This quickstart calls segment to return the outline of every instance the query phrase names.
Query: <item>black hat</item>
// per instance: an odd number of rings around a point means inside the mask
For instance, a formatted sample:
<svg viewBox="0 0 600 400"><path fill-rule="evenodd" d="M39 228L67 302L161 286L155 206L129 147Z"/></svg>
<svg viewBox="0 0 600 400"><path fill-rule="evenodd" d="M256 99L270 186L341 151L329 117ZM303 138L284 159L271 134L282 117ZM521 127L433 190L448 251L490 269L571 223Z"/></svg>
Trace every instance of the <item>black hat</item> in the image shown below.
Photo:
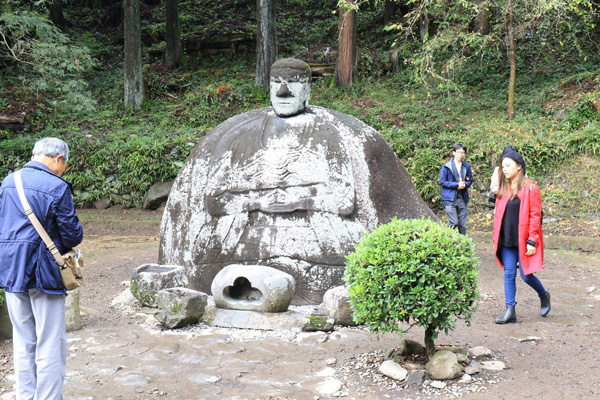
<svg viewBox="0 0 600 400"><path fill-rule="evenodd" d="M522 155L515 151L508 151L504 153L503 153L501 161L502 160L506 158L509 158L513 160L523 168L523 172L525 175L526 171L526 165L524 159Z"/></svg>

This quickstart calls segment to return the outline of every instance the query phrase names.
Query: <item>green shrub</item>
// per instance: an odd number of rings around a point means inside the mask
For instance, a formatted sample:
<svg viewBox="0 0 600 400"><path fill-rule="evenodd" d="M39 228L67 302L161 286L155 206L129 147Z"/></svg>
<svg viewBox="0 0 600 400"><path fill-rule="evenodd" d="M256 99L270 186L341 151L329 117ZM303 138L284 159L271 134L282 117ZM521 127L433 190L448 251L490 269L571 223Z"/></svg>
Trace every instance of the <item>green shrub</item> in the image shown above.
<svg viewBox="0 0 600 400"><path fill-rule="evenodd" d="M0 287L0 306L2 306L5 302L5 293L4 289L1 289Z"/></svg>
<svg viewBox="0 0 600 400"><path fill-rule="evenodd" d="M81 75L91 69L95 63L88 48L74 43L66 34L62 32L44 15L34 12L23 11L21 12L4 12L0 14L0 34L3 39L0 43L0 61L5 62L14 69L11 75L15 76L20 85L27 87L37 92L47 92L48 98L54 98L53 102L64 101L71 103L73 108L79 110L94 110L95 102L87 89L87 84Z"/></svg>
<svg viewBox="0 0 600 400"><path fill-rule="evenodd" d="M425 327L425 342L428 355L432 355L435 350L434 341L440 331L448 332L454 328L457 317L463 317L468 324L474 311L473 303L478 298L479 292L477 287L478 265L471 239L446 226L426 219L395 220L380 226L361 240L354 252L348 257L344 279L349 289L349 298L354 311L355 322L367 324L368 329L376 333L395 332L401 337L404 332L400 322Z"/></svg>

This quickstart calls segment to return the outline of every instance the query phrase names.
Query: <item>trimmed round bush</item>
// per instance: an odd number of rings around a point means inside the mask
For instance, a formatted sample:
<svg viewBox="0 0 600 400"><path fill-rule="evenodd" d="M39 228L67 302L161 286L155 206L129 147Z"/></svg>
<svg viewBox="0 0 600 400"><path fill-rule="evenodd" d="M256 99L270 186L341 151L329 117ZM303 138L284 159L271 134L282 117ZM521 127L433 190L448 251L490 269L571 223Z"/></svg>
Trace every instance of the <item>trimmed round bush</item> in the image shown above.
<svg viewBox="0 0 600 400"><path fill-rule="evenodd" d="M477 285L478 271L478 260L474 255L474 247L470 238L459 234L456 230L426 219L399 220L395 219L390 223L382 225L364 237L357 245L354 253L348 256L344 278L349 290L349 298L354 311L353 317L356 322L367 325L368 329L374 332L396 332L400 337L405 333L401 323L423 326L425 330L425 343L428 355L435 353L434 340L440 331L452 331L459 316L469 323L475 309L473 305L479 294Z"/></svg>

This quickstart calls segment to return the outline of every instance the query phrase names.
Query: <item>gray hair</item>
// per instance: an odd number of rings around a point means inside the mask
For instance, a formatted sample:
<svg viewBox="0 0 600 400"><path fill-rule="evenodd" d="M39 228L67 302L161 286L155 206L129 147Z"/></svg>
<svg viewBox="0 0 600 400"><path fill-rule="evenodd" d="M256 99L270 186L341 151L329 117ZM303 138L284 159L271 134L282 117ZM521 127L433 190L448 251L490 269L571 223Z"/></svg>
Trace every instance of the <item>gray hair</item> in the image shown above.
<svg viewBox="0 0 600 400"><path fill-rule="evenodd" d="M57 138L51 137L47 137L37 141L34 145L32 152L33 156L40 154L50 157L54 157L58 155L63 155L64 162L68 161L69 153L69 148L67 144L62 140Z"/></svg>

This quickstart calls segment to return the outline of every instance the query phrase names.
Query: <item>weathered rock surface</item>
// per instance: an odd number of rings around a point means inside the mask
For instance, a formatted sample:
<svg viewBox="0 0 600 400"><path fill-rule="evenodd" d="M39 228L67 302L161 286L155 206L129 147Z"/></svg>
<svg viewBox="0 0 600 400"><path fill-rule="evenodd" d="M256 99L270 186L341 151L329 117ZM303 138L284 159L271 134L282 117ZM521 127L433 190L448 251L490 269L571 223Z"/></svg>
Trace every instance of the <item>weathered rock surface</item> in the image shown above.
<svg viewBox="0 0 600 400"><path fill-rule="evenodd" d="M173 265L144 264L134 269L132 273L130 283L130 290L134 297L143 304L150 307L156 307L156 296L158 292L163 289L179 287L186 287L188 282L184 267Z"/></svg>
<svg viewBox="0 0 600 400"><path fill-rule="evenodd" d="M112 205L112 201L107 197L103 197L103 198L93 202L94 208L101 210L107 209Z"/></svg>
<svg viewBox="0 0 600 400"><path fill-rule="evenodd" d="M406 379L406 382L407 386L414 385L422 385L424 382L428 377L427 372L423 369L420 369L416 370L410 371Z"/></svg>
<svg viewBox="0 0 600 400"><path fill-rule="evenodd" d="M83 326L81 320L80 304L79 300L80 296L80 288L77 288L69 292L65 299L65 317L66 331L69 332L80 330Z"/></svg>
<svg viewBox="0 0 600 400"><path fill-rule="evenodd" d="M457 360L456 354L447 350L443 350L435 353L426 366L426 369L431 378L437 380L443 380L456 379L462 375L462 369Z"/></svg>
<svg viewBox="0 0 600 400"><path fill-rule="evenodd" d="M348 296L348 289L344 286L339 286L328 290L324 295L321 307L328 316L334 320L334 324L345 326L355 326L358 324L352 319L353 311L351 307Z"/></svg>
<svg viewBox="0 0 600 400"><path fill-rule="evenodd" d="M403 339L399 347L398 352L403 356L417 355L425 353L425 349L419 342L409 339Z"/></svg>
<svg viewBox="0 0 600 400"><path fill-rule="evenodd" d="M157 302L158 312L154 315L161 324L170 329L178 328L198 322L204 314L208 296L204 293L185 288L171 288L160 290L157 294Z"/></svg>
<svg viewBox="0 0 600 400"><path fill-rule="evenodd" d="M390 360L386 360L381 364L379 368L379 372L386 376L399 381L403 381L408 376L408 371L395 361Z"/></svg>
<svg viewBox="0 0 600 400"><path fill-rule="evenodd" d="M230 328L256 329L265 330L279 330L296 328L300 329L305 314L295 311L290 311L275 313L269 313L253 311L235 310L216 308L207 308L203 321L206 325Z"/></svg>
<svg viewBox="0 0 600 400"><path fill-rule="evenodd" d="M430 386L437 389L443 389L448 385L444 382L438 381L433 381L428 385Z"/></svg>
<svg viewBox="0 0 600 400"><path fill-rule="evenodd" d="M328 317L324 314L316 313L312 312L303 319L302 330L306 332L314 332L319 331L330 332L335 329L334 325L335 323L334 319Z"/></svg>
<svg viewBox="0 0 600 400"><path fill-rule="evenodd" d="M173 184L173 181L166 181L164 182L157 182L151 186L146 194L143 204L143 209L156 209L160 207L163 203L167 201L171 188Z"/></svg>
<svg viewBox="0 0 600 400"><path fill-rule="evenodd" d="M465 373L471 375L477 374L482 372L482 370L479 364L475 361L471 361L464 369Z"/></svg>
<svg viewBox="0 0 600 400"><path fill-rule="evenodd" d="M429 218L438 220L420 197L407 172L394 152L377 131L351 116L319 107L308 107L300 114L285 118L276 115L270 106L235 116L220 124L199 143L185 163L173 185L162 219L159 263L185 266L192 288L207 292L216 274L228 264L257 264L270 266L288 273L296 279L297 288L293 304L318 304L328 289L340 285L346 258L364 233L394 218Z"/></svg>
<svg viewBox="0 0 600 400"><path fill-rule="evenodd" d="M322 383L318 385L317 384L317 389L321 394L328 395L332 395L338 392L342 389L342 382L336 379L327 379Z"/></svg>
<svg viewBox="0 0 600 400"><path fill-rule="evenodd" d="M494 371L501 371L506 368L506 365L501 361L481 361L480 364L481 368L485 370Z"/></svg>
<svg viewBox="0 0 600 400"><path fill-rule="evenodd" d="M489 358L493 357L493 354L491 350L483 346L475 346L477 347L470 348L468 351L468 355L470 358L480 360Z"/></svg>
<svg viewBox="0 0 600 400"><path fill-rule="evenodd" d="M287 310L295 291L295 282L292 276L282 271L270 267L259 265L229 265L221 270L215 277L212 283L211 288L215 304L218 308L253 311L270 312L283 312Z"/></svg>

